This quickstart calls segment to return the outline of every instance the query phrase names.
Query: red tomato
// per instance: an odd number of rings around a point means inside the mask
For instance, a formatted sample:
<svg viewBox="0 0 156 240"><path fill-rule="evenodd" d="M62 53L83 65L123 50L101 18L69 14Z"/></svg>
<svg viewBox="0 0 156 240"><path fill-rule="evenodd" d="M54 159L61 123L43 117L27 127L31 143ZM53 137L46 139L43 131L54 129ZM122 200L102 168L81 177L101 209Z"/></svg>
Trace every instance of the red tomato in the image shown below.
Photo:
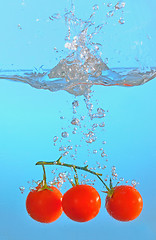
<svg viewBox="0 0 156 240"><path fill-rule="evenodd" d="M50 223L56 220L61 216L62 212L62 195L61 193L56 187L52 186L50 187L53 191L46 189L39 191L38 192L39 187L35 188L37 189L32 191L28 194L26 201L26 208L29 215L35 220L39 222L46 223Z"/></svg>
<svg viewBox="0 0 156 240"><path fill-rule="evenodd" d="M68 217L73 220L79 222L85 222L90 220L94 218L99 212L101 205L101 199L99 194L96 190L96 189L91 186L87 185L76 185L70 189L63 195L62 204L63 210Z"/></svg>
<svg viewBox="0 0 156 240"><path fill-rule="evenodd" d="M142 210L143 206L143 202L142 198L140 194L134 187L125 185L121 185L123 186L118 186L113 188L113 193L111 197L108 196L110 195L107 195L105 204L107 211L111 216L117 220L122 221L130 221L136 219L140 214Z"/></svg>

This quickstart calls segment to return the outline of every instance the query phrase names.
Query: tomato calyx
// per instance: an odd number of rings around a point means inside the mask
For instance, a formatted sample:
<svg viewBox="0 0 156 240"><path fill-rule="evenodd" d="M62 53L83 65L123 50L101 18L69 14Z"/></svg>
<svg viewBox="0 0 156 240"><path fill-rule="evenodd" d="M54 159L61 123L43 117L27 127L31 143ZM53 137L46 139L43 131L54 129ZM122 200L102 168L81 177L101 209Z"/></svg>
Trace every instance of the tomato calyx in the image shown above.
<svg viewBox="0 0 156 240"><path fill-rule="evenodd" d="M39 192L47 189L48 190L52 191L53 193L53 189L50 188L47 184L46 182L45 184L43 180L36 188L37 192Z"/></svg>
<svg viewBox="0 0 156 240"><path fill-rule="evenodd" d="M46 178L46 173L45 169L44 164L42 164L43 172L43 179L38 185L36 188L37 191L39 192L45 190L49 190L53 192L53 190L54 189L50 188L51 187L47 185ZM55 182L54 184L56 184Z"/></svg>
<svg viewBox="0 0 156 240"><path fill-rule="evenodd" d="M112 179L110 177L110 183L109 188L105 183L105 188L106 186L107 191L102 191L102 192L107 194L107 196L111 198L114 192L114 188L112 183Z"/></svg>

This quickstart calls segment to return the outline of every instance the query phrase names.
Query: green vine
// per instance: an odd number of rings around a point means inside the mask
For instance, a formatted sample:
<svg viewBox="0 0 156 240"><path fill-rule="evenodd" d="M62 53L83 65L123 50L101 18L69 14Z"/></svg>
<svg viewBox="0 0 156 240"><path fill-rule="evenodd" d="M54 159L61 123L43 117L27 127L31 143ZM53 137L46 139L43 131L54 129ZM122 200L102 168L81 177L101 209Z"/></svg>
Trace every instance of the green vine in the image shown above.
<svg viewBox="0 0 156 240"><path fill-rule="evenodd" d="M74 178L75 180L75 185L76 185L80 184L78 182L78 178L77 169L80 170L82 170L90 173L91 174L96 175L98 178L103 184L106 188L109 193L110 190L102 179L101 177L102 175L103 174L92 171L89 168L88 170L88 165L87 165L83 167L77 166L78 165L69 164L62 162L61 161L62 156L56 161L51 161L53 162L49 161L51 162L41 161L37 162L36 165L42 165L44 173L44 177L45 176L45 172L44 165L53 165L62 166L66 167L73 168L73 169L75 172Z"/></svg>

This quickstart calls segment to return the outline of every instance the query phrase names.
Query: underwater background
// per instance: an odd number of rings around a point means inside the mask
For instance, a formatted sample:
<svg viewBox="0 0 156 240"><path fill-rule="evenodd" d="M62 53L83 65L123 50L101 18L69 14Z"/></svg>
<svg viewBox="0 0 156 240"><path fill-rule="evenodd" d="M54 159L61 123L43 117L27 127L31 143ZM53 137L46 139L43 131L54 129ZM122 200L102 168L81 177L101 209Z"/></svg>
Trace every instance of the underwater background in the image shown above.
<svg viewBox="0 0 156 240"><path fill-rule="evenodd" d="M156 206L155 178L156 160L156 142L155 138L156 134L156 85L155 78L132 87L124 86L90 85L93 111L100 107L105 111L104 119L99 118L91 119L88 115L88 106L84 100L86 96L84 92L76 96L67 89L63 90L51 91L30 86L35 78L31 78L31 84L24 84L13 80L13 76L19 77L21 72L37 74L37 83L47 87L38 76L48 72L56 66L61 59L65 59L74 49L70 49L69 44L75 35L80 36L82 22L78 21L76 27L71 20L71 39L68 39L69 27L65 19L65 14L72 10L79 19L87 19L95 11L95 29L91 32L96 33L96 26L103 24L101 32L97 32L94 37L94 42L101 44L95 55L101 53L100 56L108 68L119 72L139 69L139 74L135 75L135 84L139 77L145 74L145 78L155 76L156 58L156 52L155 43L156 39L155 24L156 19L155 12L156 2L147 0L134 2L125 0L125 6L120 3L121 9L113 10L118 1L105 2L100 0L92 1L74 1L71 7L71 1L64 0L53 1L31 0L1 0L0 29L1 29L0 48L0 143L1 172L0 176L1 182L0 205L0 240L63 239L83 240L106 239L110 240L117 239L133 239L156 240L155 220ZM116 167L118 179L124 178L123 183L137 182L136 187L141 194L144 202L143 212L135 221L125 223L116 221L108 215L104 206L105 200L105 195L99 191L104 190L98 180L95 184L101 196L102 204L100 212L96 218L86 223L77 223L70 220L63 214L56 222L49 224L42 224L35 221L28 216L25 206L25 201L33 180L38 180L42 178L42 168L34 164L40 160L53 161L58 159L62 153L65 161L81 165L86 161L92 166L101 164L107 167L102 172L107 179L112 173L112 166ZM81 136L94 124L101 125L104 121L104 126L95 130L96 142L89 144ZM62 145L68 146L67 139L61 137L64 131L68 132L75 157L59 150ZM71 121L75 115L79 118L85 116L87 126L74 130ZM53 180L52 166L46 166L48 181ZM79 103L77 113L73 113L73 103L76 99ZM107 71L108 81L113 80L111 73ZM106 156L101 156L101 149L105 150ZM55 136L61 141L55 145ZM67 190L63 184L61 189L63 193ZM93 48L89 43L86 47ZM25 192L21 193L21 186Z"/></svg>

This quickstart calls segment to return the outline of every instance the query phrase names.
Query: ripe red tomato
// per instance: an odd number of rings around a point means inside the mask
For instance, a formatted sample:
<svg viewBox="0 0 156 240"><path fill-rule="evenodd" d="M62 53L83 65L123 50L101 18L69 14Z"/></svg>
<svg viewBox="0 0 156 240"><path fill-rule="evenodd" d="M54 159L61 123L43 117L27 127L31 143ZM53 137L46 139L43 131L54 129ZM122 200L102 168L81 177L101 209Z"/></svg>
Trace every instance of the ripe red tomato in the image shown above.
<svg viewBox="0 0 156 240"><path fill-rule="evenodd" d="M90 220L94 218L99 212L101 205L101 199L99 194L96 190L96 189L91 186L87 185L76 185L67 191L63 196L62 200L62 204L63 210L68 217L73 220L79 222L85 222Z"/></svg>
<svg viewBox="0 0 156 240"><path fill-rule="evenodd" d="M61 215L63 210L62 209L62 194L56 187L52 186L50 187L53 191L46 189L39 191L38 191L40 187L38 186L37 188L29 193L26 200L26 208L29 215L35 220L39 222L46 223L50 223L58 219Z"/></svg>
<svg viewBox="0 0 156 240"><path fill-rule="evenodd" d="M112 189L114 190L112 196L107 195L105 204L107 211L111 216L117 220L122 221L130 221L136 219L140 214L142 210L143 206L143 202L142 198L140 194L134 187L125 185L120 185L122 186L117 186Z"/></svg>

